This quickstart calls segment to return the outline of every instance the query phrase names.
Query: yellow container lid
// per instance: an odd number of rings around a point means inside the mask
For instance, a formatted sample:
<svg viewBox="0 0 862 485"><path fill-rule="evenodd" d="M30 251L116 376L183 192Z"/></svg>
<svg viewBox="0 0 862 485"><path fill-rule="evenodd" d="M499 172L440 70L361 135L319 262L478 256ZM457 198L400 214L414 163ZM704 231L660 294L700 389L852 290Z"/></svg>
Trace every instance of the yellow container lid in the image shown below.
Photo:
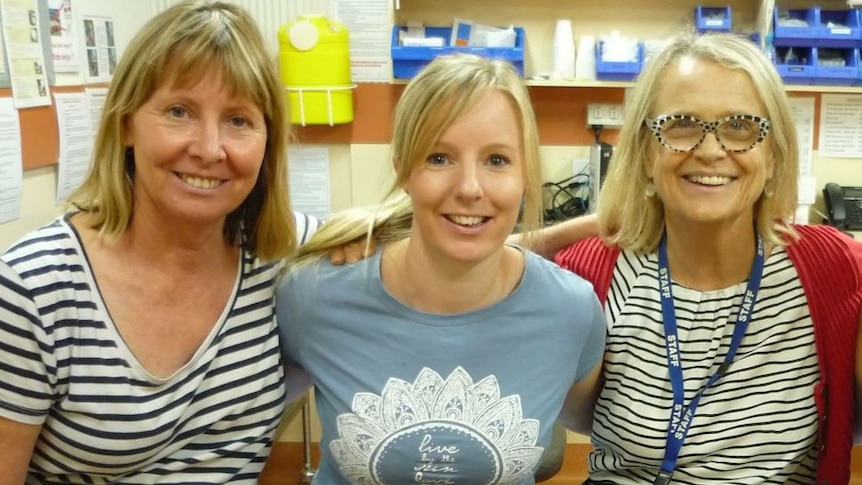
<svg viewBox="0 0 862 485"><path fill-rule="evenodd" d="M302 15L295 21L284 24L279 30L278 36L282 48L301 51L307 51L322 43L342 43L347 44L349 40L349 31L343 24L331 21L324 15L312 14Z"/></svg>

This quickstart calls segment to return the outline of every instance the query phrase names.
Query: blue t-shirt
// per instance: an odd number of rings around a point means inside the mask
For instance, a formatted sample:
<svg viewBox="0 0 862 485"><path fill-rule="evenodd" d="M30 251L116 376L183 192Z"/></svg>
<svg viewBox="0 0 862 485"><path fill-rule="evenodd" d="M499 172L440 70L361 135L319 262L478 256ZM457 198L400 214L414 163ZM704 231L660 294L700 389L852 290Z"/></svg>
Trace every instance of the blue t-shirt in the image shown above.
<svg viewBox="0 0 862 485"><path fill-rule="evenodd" d="M383 286L380 274L380 250L370 258L355 265L334 266L325 260L287 275L277 289L277 315L284 354L289 362L304 368L314 380L318 413L322 426L321 461L313 482L325 484L530 484L569 388L599 363L604 350L605 322L591 284L532 253L527 253L524 275L516 289L504 299L485 308L461 314L440 315L415 310L397 301Z"/></svg>

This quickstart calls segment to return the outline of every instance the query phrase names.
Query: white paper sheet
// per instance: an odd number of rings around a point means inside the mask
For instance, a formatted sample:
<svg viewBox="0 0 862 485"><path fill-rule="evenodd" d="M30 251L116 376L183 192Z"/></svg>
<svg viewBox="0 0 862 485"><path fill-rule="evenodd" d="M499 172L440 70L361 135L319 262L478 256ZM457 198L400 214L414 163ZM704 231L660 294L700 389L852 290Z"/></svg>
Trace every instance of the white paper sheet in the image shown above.
<svg viewBox="0 0 862 485"><path fill-rule="evenodd" d="M56 198L57 205L62 203L83 180L88 169L93 140L89 106L87 93L54 93L59 134L59 147L58 176Z"/></svg>
<svg viewBox="0 0 862 485"><path fill-rule="evenodd" d="M862 158L862 95L854 94L822 94L821 99L821 104L819 134L819 158Z"/></svg>
<svg viewBox="0 0 862 485"><path fill-rule="evenodd" d="M50 30L52 46L52 53L55 78L55 85L78 85L82 84L81 62L76 35L80 28L76 29L73 22L72 9L72 0L48 0L48 12L50 23Z"/></svg>
<svg viewBox="0 0 862 485"><path fill-rule="evenodd" d="M21 199L23 180L23 164L21 144L21 132L19 118L12 98L0 98L0 223L11 221L20 217L21 207Z"/></svg>
<svg viewBox="0 0 862 485"><path fill-rule="evenodd" d="M333 18L347 27L349 31L350 54L351 60L351 76L353 82L388 82L392 78L391 55L391 30L393 21L390 8L391 0L333 0Z"/></svg>
<svg viewBox="0 0 862 485"><path fill-rule="evenodd" d="M117 63L117 57L114 34L114 22L112 17L102 16L83 16L83 34L86 69L84 69L86 83L106 82L110 81Z"/></svg>
<svg viewBox="0 0 862 485"><path fill-rule="evenodd" d="M292 147L288 149L289 184L292 209L324 219L331 214L330 196L329 159L328 147Z"/></svg>
<svg viewBox="0 0 862 485"><path fill-rule="evenodd" d="M41 35L37 0L0 0L3 22L3 39L5 44L10 73L14 104L16 108L23 108L50 105L51 99L48 84L47 73Z"/></svg>

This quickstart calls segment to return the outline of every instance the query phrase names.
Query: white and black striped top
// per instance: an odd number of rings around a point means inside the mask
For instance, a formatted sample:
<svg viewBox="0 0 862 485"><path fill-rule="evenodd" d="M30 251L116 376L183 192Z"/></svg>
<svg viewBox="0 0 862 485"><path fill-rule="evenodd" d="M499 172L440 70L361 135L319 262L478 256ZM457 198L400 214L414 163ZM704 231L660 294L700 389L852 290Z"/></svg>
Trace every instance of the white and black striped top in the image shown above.
<svg viewBox="0 0 862 485"><path fill-rule="evenodd" d="M274 432L284 410L284 380L273 308L273 294L278 265L262 263L243 251L234 291L220 319L192 359L172 376L161 380L149 374L127 348L107 313L79 239L64 217L22 239L0 258L0 416L19 422L43 425L33 454L26 483L256 483L270 451ZM318 220L297 215L297 234L308 236L317 228Z"/></svg>
<svg viewBox="0 0 862 485"><path fill-rule="evenodd" d="M815 483L817 418L813 389L819 380L813 326L799 278L785 251L779 247L768 257L752 320L734 361L726 373L702 397L679 457L673 484L720 484L789 483L808 484ZM588 459L592 480L610 480L620 485L652 483L664 457L672 394L667 362L658 285L657 255L640 256L623 250L617 261L605 308L609 327L604 368L606 383L596 408L592 439L596 451ZM722 362L726 355L746 283L717 291L699 292L673 283L673 289L685 386L686 406Z"/></svg>

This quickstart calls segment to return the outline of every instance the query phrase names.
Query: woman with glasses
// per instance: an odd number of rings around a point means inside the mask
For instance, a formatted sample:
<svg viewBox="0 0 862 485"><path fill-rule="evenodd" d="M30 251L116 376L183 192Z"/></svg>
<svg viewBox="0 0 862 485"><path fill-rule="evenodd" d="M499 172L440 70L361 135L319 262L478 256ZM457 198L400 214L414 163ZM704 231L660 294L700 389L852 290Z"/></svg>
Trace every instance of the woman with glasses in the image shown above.
<svg viewBox="0 0 862 485"><path fill-rule="evenodd" d="M672 39L646 66L630 96L620 137L597 207L600 238L585 239L559 252L555 261L591 280L604 307L609 331L604 362L605 385L597 403L591 437L594 449L588 460L592 484L848 483L854 414L854 392L862 391L862 344L857 342L862 296L862 245L826 226L802 226L790 224L797 204L798 150L797 137L784 87L769 59L749 40L728 34L698 36L687 34Z"/></svg>

